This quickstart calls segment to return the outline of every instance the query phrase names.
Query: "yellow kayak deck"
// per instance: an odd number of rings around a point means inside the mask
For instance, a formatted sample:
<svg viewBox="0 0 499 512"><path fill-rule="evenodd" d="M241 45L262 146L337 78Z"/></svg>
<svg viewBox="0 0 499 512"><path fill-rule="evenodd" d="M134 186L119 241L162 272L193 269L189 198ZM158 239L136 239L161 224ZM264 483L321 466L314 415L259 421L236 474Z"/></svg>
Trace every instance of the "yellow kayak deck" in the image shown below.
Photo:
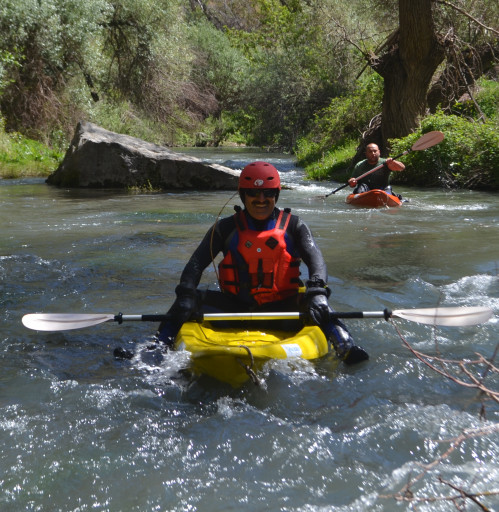
<svg viewBox="0 0 499 512"><path fill-rule="evenodd" d="M329 344L321 329L316 326L301 326L298 331L258 329L258 324L245 322L231 322L230 327L221 327L219 323L207 321L201 323L193 322L186 322L179 331L175 343L175 349L188 351L191 356L191 371L195 374L204 374L230 384L235 387L239 387L259 372L265 363L274 359L285 359L300 358L308 360L318 359L329 353Z"/></svg>

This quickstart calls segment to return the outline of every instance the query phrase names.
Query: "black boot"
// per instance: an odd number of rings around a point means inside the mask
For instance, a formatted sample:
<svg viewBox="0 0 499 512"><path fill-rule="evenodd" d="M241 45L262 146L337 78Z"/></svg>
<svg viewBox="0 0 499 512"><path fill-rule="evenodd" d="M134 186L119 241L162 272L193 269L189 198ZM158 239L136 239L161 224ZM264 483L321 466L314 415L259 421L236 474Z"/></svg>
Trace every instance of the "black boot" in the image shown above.
<svg viewBox="0 0 499 512"><path fill-rule="evenodd" d="M159 326L156 335L157 339L168 348L173 348L174 343L176 335L179 329L178 327L174 325L169 321L163 321Z"/></svg>
<svg viewBox="0 0 499 512"><path fill-rule="evenodd" d="M348 365L354 365L369 359L369 355L367 353L363 348L359 346L353 345L347 352L342 359L343 359L344 363Z"/></svg>
<svg viewBox="0 0 499 512"><path fill-rule="evenodd" d="M117 347L116 349L115 347L113 354L115 358L120 359L129 359L127 360L133 359L134 355L132 351L125 349L121 347Z"/></svg>
<svg viewBox="0 0 499 512"><path fill-rule="evenodd" d="M368 353L361 347L355 345L352 338L343 323L338 320L338 321L330 325L328 330L330 331L327 337L331 344L334 348L337 355L345 364L350 365L356 364L369 359Z"/></svg>

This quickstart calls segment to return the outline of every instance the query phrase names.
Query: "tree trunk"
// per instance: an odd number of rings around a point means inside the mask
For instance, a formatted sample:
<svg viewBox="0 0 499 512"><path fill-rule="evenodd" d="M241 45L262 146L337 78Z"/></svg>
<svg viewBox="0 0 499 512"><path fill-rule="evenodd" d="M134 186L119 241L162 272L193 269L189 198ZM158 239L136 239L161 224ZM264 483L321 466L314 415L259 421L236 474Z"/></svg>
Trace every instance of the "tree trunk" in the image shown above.
<svg viewBox="0 0 499 512"><path fill-rule="evenodd" d="M438 66L444 58L444 47L435 31L432 12L432 0L399 0L399 27L398 36L381 57L372 58L370 64L384 79L384 94L383 98L381 135L383 147L386 148L388 139L406 136L417 128L421 119L424 115L427 107L426 99L431 80Z"/></svg>

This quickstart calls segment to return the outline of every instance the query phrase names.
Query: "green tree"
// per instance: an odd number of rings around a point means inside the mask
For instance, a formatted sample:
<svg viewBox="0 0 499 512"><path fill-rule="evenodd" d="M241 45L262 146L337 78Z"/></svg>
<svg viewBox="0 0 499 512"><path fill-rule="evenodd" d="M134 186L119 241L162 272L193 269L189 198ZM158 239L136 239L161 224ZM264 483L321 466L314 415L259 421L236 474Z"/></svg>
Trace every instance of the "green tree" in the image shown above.
<svg viewBox="0 0 499 512"><path fill-rule="evenodd" d="M349 77L346 71L349 54L339 50L333 55L329 48L329 42L322 31L317 29L321 13L313 2L307 3L294 1L282 2L275 0L253 0L251 14L239 26L227 29L231 44L245 55L248 65L239 82L241 92L239 104L235 106L234 113L238 113L249 142L256 144L273 144L290 149L299 136L305 131L310 119L317 110L326 106L330 98L344 91Z"/></svg>
<svg viewBox="0 0 499 512"><path fill-rule="evenodd" d="M445 87L433 87L432 108L437 107L446 96L455 99L456 94L464 89L470 93L475 80L497 60L497 36L499 32L490 26L490 20L497 20L499 9L497 2L487 1L478 3L470 0L463 0L458 7L450 2L442 0L402 0L385 2L375 0L367 3L380 14L388 9L399 14L398 18L380 17L389 21L385 26L391 31L381 39L374 34L344 35L363 56L367 64L384 78L384 93L382 111L382 122L379 134L371 134L371 138L386 148L388 139L401 137L416 129L425 115L429 104L428 97L431 84L438 84L443 78ZM438 96L438 90L444 93ZM466 54L472 56L467 60Z"/></svg>
<svg viewBox="0 0 499 512"><path fill-rule="evenodd" d="M42 132L47 131L59 124L64 114L61 102L61 95L70 77L76 74L90 76L87 64L96 58L95 49L95 40L98 35L100 17L105 13L107 4L104 0L89 0L85 3L74 0L3 0L0 18L0 50L10 53L17 65L7 65L5 74L9 77L0 99L0 107L6 120L6 129L17 130L40 137Z"/></svg>
<svg viewBox="0 0 499 512"><path fill-rule="evenodd" d="M160 121L165 121L176 112L177 106L188 108L187 104L192 85L189 77L193 56L188 39L188 30L181 1L173 0L113 0L109 6L107 18L102 21L102 49L105 59L104 65L106 73L102 78L102 86L106 89L108 94L117 94L118 98L128 100L154 119Z"/></svg>

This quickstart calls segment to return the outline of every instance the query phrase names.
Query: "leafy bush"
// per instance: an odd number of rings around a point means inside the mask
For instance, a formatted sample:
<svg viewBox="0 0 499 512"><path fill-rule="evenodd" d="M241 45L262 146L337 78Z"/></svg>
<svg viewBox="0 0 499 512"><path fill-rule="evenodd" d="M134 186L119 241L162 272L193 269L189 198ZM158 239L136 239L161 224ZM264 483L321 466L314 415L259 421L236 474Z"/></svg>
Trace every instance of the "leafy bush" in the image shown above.
<svg viewBox="0 0 499 512"><path fill-rule="evenodd" d="M49 148L37 141L28 139L17 133L5 133L2 120L0 123L0 176L4 178L17 178L27 176L47 176L56 169L62 159L63 155L61 152Z"/></svg>
<svg viewBox="0 0 499 512"><path fill-rule="evenodd" d="M308 179L321 180L325 180L333 178L338 181L345 181L351 177L352 165L352 157L355 155L358 143L359 142L355 139L345 141L341 146L336 146L332 149L322 154L320 159L310 164L305 166L306 175Z"/></svg>
<svg viewBox="0 0 499 512"><path fill-rule="evenodd" d="M499 83L496 81L488 80L483 78L478 81L479 90L476 98L481 110L488 119L497 119L499 116Z"/></svg>
<svg viewBox="0 0 499 512"><path fill-rule="evenodd" d="M356 141L359 134L359 127L365 127L381 110L383 80L379 75L372 73L367 73L365 78L357 83L357 89L345 96L333 98L328 107L320 112L315 116L313 128L307 135L299 139L295 147L298 165L303 166L306 170L308 175L316 179L328 179L340 169L348 168L356 151Z"/></svg>
<svg viewBox="0 0 499 512"><path fill-rule="evenodd" d="M407 183L416 186L485 189L499 189L499 123L495 121L489 121L481 123L453 115L447 115L440 112L428 117L423 120L420 130L402 139L392 141L392 154L398 154L409 148L425 133L435 130L442 131L446 137L443 142L427 150L410 152L404 159L406 170L393 177L393 183Z"/></svg>

